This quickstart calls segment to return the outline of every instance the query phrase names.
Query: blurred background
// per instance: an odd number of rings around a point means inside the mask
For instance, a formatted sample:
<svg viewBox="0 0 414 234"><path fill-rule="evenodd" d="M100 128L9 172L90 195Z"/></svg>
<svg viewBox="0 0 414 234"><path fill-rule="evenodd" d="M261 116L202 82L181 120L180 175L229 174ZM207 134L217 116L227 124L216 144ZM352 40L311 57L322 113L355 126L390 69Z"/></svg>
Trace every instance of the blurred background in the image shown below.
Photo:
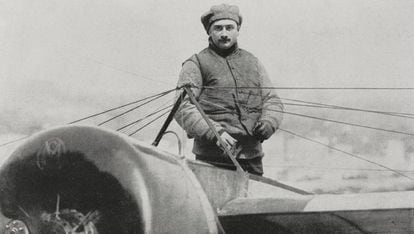
<svg viewBox="0 0 414 234"><path fill-rule="evenodd" d="M200 16L219 1L167 0L137 1L127 0L109 1L87 0L57 1L0 0L0 135L0 165L19 143L3 144L54 126L63 125L90 115L174 88L183 61L207 46L207 36L200 22ZM266 67L275 87L333 87L414 88L414 1L363 0L294 0L258 1L233 1L228 3L238 5L244 18L238 45L257 56ZM279 131L265 143L265 176L317 193L345 193L404 190L414 189L414 89L277 89L278 94L287 107L282 128L291 132ZM121 131L132 135L138 139L151 143L162 123L163 118L140 130L147 123L158 115L146 118L148 114L172 104L175 93L171 92L138 109L130 112L112 121L103 122L127 110L130 106L80 122L116 129L137 120L146 119ZM166 136L159 147L171 152L177 152L177 140L171 136ZM186 157L191 158L191 140L184 140ZM410 178L399 175L366 160L394 169ZM171 128L185 139L185 135L175 123Z"/></svg>

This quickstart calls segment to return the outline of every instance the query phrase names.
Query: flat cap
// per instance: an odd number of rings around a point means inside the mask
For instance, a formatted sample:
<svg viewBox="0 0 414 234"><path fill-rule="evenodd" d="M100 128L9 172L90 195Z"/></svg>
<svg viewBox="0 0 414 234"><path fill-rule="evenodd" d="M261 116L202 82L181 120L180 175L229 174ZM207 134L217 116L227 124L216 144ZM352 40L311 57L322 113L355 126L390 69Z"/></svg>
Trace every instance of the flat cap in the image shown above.
<svg viewBox="0 0 414 234"><path fill-rule="evenodd" d="M220 5L216 5L211 7L209 11L205 13L201 16L201 21L207 33L212 23L218 20L225 19L230 19L234 21L240 26L242 22L242 17L239 12L239 8L237 6L233 5L222 4Z"/></svg>

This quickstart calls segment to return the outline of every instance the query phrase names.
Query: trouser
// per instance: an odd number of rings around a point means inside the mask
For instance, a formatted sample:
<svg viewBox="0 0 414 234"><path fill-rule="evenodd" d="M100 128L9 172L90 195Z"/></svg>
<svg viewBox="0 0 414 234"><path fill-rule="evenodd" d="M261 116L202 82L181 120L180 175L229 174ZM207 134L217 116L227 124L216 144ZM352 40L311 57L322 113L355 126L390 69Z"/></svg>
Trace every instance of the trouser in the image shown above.
<svg viewBox="0 0 414 234"><path fill-rule="evenodd" d="M236 170L236 167L229 157L224 155L220 157L214 157L202 155L196 155L196 160L199 160L210 164L220 168L228 169L232 170ZM237 160L242 168L249 173L261 176L263 175L263 172L262 157L254 157L256 158L246 159L237 159Z"/></svg>

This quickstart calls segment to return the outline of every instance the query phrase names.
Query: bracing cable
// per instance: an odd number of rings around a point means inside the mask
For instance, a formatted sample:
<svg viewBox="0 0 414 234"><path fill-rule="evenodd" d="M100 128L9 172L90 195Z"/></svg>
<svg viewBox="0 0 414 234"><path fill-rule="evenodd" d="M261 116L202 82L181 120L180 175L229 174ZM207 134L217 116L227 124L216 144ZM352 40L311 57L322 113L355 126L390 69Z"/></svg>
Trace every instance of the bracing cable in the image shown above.
<svg viewBox="0 0 414 234"><path fill-rule="evenodd" d="M313 104L311 105L304 105L304 107L315 107L319 108L336 109L343 110L358 111L372 113L387 115L401 117L410 118L410 119L414 118L414 114L412 113L391 112L385 111L374 110L358 108L347 107L343 106L327 104L315 102L303 101L303 100L284 98L278 97L278 99L282 100L286 100L296 102L309 104ZM243 87L237 92L243 93L247 93L248 87ZM257 94L251 93L249 91L248 95L261 96L263 96L261 94ZM263 88L257 87L249 87L249 88L256 89L261 89ZM227 88L226 89L221 90L226 92L226 91L232 87L225 87ZM295 105L300 106L297 104L292 104L288 103L287 105ZM281 104L285 104L284 102Z"/></svg>
<svg viewBox="0 0 414 234"><path fill-rule="evenodd" d="M354 171L359 171L378 172L389 172L389 170L387 169L383 169L377 168L379 169L369 168L362 168L342 167L326 167L316 166L302 165L282 164L277 165L273 164L266 164L265 167L278 168L304 168L312 170L314 169L317 170L335 170ZM409 170L393 169L402 173L410 173L410 174L414 173L414 170Z"/></svg>
<svg viewBox="0 0 414 234"><path fill-rule="evenodd" d="M120 109L124 107L139 103L140 102L150 99L157 99L157 97L161 97L165 95L178 89L179 88L175 88L166 91L149 96L132 102L127 103L123 105L111 108L101 112L84 117L68 123L66 124L74 124L91 118L99 116L106 113ZM31 136L30 134L1 144L0 143L0 147L2 147L18 142L27 138Z"/></svg>
<svg viewBox="0 0 414 234"><path fill-rule="evenodd" d="M348 152L329 145L310 138L303 136L285 129L279 128L279 130L287 133L299 138L301 138L314 143L324 146L335 151L340 152L351 157L356 158L363 161L370 163L388 170L394 173L407 178L411 180L414 180L414 178L411 177L399 171L383 165L379 163L375 162L365 158Z"/></svg>
<svg viewBox="0 0 414 234"><path fill-rule="evenodd" d="M162 97L173 91L172 89L171 91L167 92L165 92L139 105L129 109L119 114L104 121L98 124L98 126L100 126L111 121L120 117L124 115L141 107L145 105Z"/></svg>
<svg viewBox="0 0 414 234"><path fill-rule="evenodd" d="M342 110L357 111L370 113L374 113L384 115L397 117L409 119L414 119L414 116L411 116L396 114L389 112L382 112L372 111L360 109L350 108L334 107L319 105L306 104L294 103L283 102L283 105L288 106L305 107L316 108L327 109Z"/></svg>
<svg viewBox="0 0 414 234"><path fill-rule="evenodd" d="M302 105L305 107L309 107L322 108L340 110L358 111L386 115L400 117L410 119L414 119L414 114L412 113L391 112L375 110L348 107L336 105L326 104L314 102L304 101L296 99L283 98L277 97L278 99L292 101L302 103L311 104L313 105ZM244 90L259 89L264 89L266 88L256 87L241 87L240 91L238 87L238 92L242 93L246 93L248 92ZM226 87L222 89L222 91L227 92L228 89L234 89L234 87ZM262 96L261 94L256 94L249 92L248 95L259 96L263 97ZM288 103L285 105L300 106L299 104L298 104ZM214 89L214 87L204 86L202 86L212 89ZM195 88L201 88L196 86ZM220 87L216 88L220 90ZM286 103L282 103L280 104L284 104Z"/></svg>
<svg viewBox="0 0 414 234"><path fill-rule="evenodd" d="M117 129L116 130L116 131L120 131L124 129L140 122L160 112L167 109L172 107L174 105L170 104L172 105L168 105L168 106L155 111L145 116L144 117L129 123Z"/></svg>
<svg viewBox="0 0 414 234"><path fill-rule="evenodd" d="M414 133L405 132L391 129L387 129L376 127L359 124L341 121L323 118L318 117L314 116L307 115L291 112L268 109L269 111L273 111L286 114L297 116L301 117L314 119L323 121L336 123L351 126L369 129L387 132L398 134L406 135L410 136L414 136Z"/></svg>
<svg viewBox="0 0 414 234"><path fill-rule="evenodd" d="M346 110L358 111L367 112L373 113L390 115L394 116L403 117L413 117L414 115L413 113L390 112L386 111L373 110L367 109L355 108L342 106L329 104L320 103L316 102L312 102L295 99L284 98L280 98L281 100L285 100L290 101L302 103L314 105L316 105L316 107L323 107L335 109Z"/></svg>
<svg viewBox="0 0 414 234"><path fill-rule="evenodd" d="M131 136L142 130L144 128L148 126L159 119L164 116L170 112L170 110L168 110L158 116L152 120L150 121L146 124L141 127L133 132L127 135L130 136Z"/></svg>
<svg viewBox="0 0 414 234"><path fill-rule="evenodd" d="M414 90L414 87L274 87L262 87L240 86L200 86L197 88L214 89L264 89L285 90Z"/></svg>
<svg viewBox="0 0 414 234"><path fill-rule="evenodd" d="M31 135L27 135L22 137L6 142L1 144L0 147L3 147L16 142L23 140L29 137Z"/></svg>
<svg viewBox="0 0 414 234"><path fill-rule="evenodd" d="M279 128L279 130L289 133L296 136L313 142L327 147L331 149L348 155L373 164L381 167L387 169L385 170L391 171L395 173L408 178L414 180L414 178L413 178L402 173L401 171L397 170L391 168L375 162L356 155L339 149L323 143L297 134L290 131ZM214 104L217 107L221 107L221 105L209 102L210 101L203 101L206 102L210 104ZM408 133L400 132L403 134L410 134ZM379 130L387 130L385 129L376 129ZM394 129L393 131L392 129L391 131L395 133ZM365 126L363 127L367 127L369 126Z"/></svg>
<svg viewBox="0 0 414 234"><path fill-rule="evenodd" d="M391 129L387 129L371 126L364 125L360 124L341 121L324 118L308 115L303 114L299 113L284 111L267 108L263 110L278 112L284 114L285 114L307 118L314 119L322 121L331 122L350 126L364 128L368 129L381 131L388 132L396 134L408 135L409 136L414 136L414 133L405 132ZM219 107L223 109L227 109L225 107L215 103L209 102L211 101L202 100L199 102L203 102L216 106L214 107ZM245 106L247 106L246 105L238 103L240 104L238 105ZM236 113L235 110L234 113ZM249 118L249 116L246 117Z"/></svg>
<svg viewBox="0 0 414 234"><path fill-rule="evenodd" d="M143 98L123 105L112 108L109 109L95 114L88 116L85 117L68 123L68 124L72 124L80 122L97 116L108 113L109 112L120 109L124 107L139 103L140 102L156 97L163 94L172 92L173 91L177 89L175 88L173 89L172 89L159 93Z"/></svg>
<svg viewBox="0 0 414 234"><path fill-rule="evenodd" d="M245 89L287 89L310 90L314 89L317 90L414 90L414 88L410 87L237 87L237 88L242 90ZM356 108L344 107L333 105L319 103L313 102L307 102L294 99L289 100L294 101L316 105L315 107L323 106L328 107L335 109L351 110L368 112L382 114L386 114L401 117L410 116L414 116L414 114L408 113L390 112L371 110L360 109ZM178 88L174 88L174 89L147 97L133 102L128 103L124 105L112 108L105 111L82 118L68 123L68 124L72 124L80 122L84 120L98 116L124 107L135 104L148 99L171 92ZM414 134L397 131L396 130L384 129L345 122L326 119L320 118L313 116L307 116L308 118L312 118L322 120L351 125L351 126L355 126L368 128L372 129L385 131L394 133L398 133L412 136ZM0 147L2 147L11 144L29 137L29 135L1 144ZM235 89L236 87L219 87L203 86L194 88L203 88L226 89ZM112 120L112 118L100 123L101 125L107 122ZM294 114L299 115L296 113L287 113L290 114ZM289 103L288 105L294 105ZM302 117L306 117L304 114Z"/></svg>

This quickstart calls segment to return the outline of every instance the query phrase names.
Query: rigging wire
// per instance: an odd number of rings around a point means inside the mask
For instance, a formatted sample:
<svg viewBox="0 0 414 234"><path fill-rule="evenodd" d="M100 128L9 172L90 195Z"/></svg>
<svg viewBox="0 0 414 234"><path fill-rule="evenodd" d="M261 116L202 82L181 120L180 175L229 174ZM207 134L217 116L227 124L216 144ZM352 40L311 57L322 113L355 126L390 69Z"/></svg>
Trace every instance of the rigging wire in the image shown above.
<svg viewBox="0 0 414 234"><path fill-rule="evenodd" d="M402 173L402 170L396 170L375 162L356 155L336 148L310 138L308 138L284 129L280 129L280 130L300 138L322 145L331 149L345 154L350 156L370 163L386 169L386 171L390 171L401 176L414 180L414 178L408 176ZM152 99L137 107L135 107L115 117L98 124L101 125L140 107L165 95L175 90L177 88L164 92L136 101L120 106L77 120L73 121L67 124L76 123L108 112L152 98ZM275 111L294 115L326 121L344 124L354 126L402 134L414 136L414 134L393 130L385 129L362 125L327 119L295 113L289 112L284 112L270 109L270 111ZM312 102L308 102L292 99L283 99L285 100L296 101L315 105L314 107L323 107L335 109L340 109L361 111L385 114L396 114L397 116L404 117L400 115L412 115L412 114L393 112L387 112L368 110L337 106ZM118 131L152 116L170 107L170 106L163 108L152 113L139 120L132 122L117 130ZM129 135L130 137L162 117L170 111L168 110L158 116L146 124ZM302 88L299 89L376 89L393 89L391 90L400 89L414 89L412 88ZM30 136L24 136L24 137L2 144L0 147L25 139ZM251 87L237 87L240 88L253 88ZM264 89L272 87L261 87ZM282 89L287 87L279 87ZM289 89L293 89L290 86ZM409 172L408 170L403 172Z"/></svg>
<svg viewBox="0 0 414 234"><path fill-rule="evenodd" d="M302 103L309 104L326 107L329 107L333 109L340 109L358 111L369 112L381 114L386 114L390 115L403 117L414 116L414 114L410 113L392 112L383 111L366 109L355 108L342 106L337 105L327 104L316 102L312 102L295 99L283 98L279 98L282 100L292 101Z"/></svg>
<svg viewBox="0 0 414 234"><path fill-rule="evenodd" d="M258 88L263 89L343 89L348 90L353 89L360 90L410 90L414 88L387 88L365 87L300 87L237 87L241 89L254 89ZM309 116L296 113L286 112L282 112L284 113L310 118L343 124L360 127L384 131L393 133L397 133L407 135L414 136L414 134L393 130L374 127L351 123L321 118L313 116ZM404 117L401 115L414 115L409 113L387 112L361 109L345 107L338 106L319 103L302 101L295 99L283 99L288 100L306 103L310 104L319 105L332 108L333 109L339 109L361 111L383 114L392 114L395 116ZM160 95L163 96L168 93L178 89L176 88L157 94L132 102L128 103L124 105L109 109L105 111L92 115L73 121L67 124L72 124L80 122L84 120L98 116L120 108L140 102L152 98L157 99L159 98L153 98ZM100 123L99 126L131 111L139 107L135 107L119 115ZM0 147L22 140L30 136L29 135L24 137L10 141L0 145ZM204 88L231 89L236 87L214 87L204 86L202 87ZM147 102L142 105L144 105L149 102Z"/></svg>
<svg viewBox="0 0 414 234"><path fill-rule="evenodd" d="M172 104L166 107L156 110L153 112L145 116L144 117L127 124L115 130L118 131L119 131L131 126L140 122L160 112L167 109L172 107L174 105Z"/></svg>
<svg viewBox="0 0 414 234"><path fill-rule="evenodd" d="M263 108L263 110L265 110L277 112L301 117L306 118L316 119L317 120L342 124L355 127L366 128L368 129L381 131L388 132L396 134L408 135L409 136L414 136L414 133L405 132L391 129L387 129L376 127L370 126L354 123L347 122L329 119L313 116L297 113L285 111L283 111L267 108ZM224 106L204 100L201 100L201 101L220 108L227 110ZM240 106L244 107L248 107L248 105L240 103L238 103ZM233 113L237 113L234 110ZM251 118L248 115L247 118Z"/></svg>
<svg viewBox="0 0 414 234"><path fill-rule="evenodd" d="M401 172L396 170L389 167L362 157L348 152L329 145L310 138L295 133L285 129L279 128L279 130L300 138L304 139L311 142L324 146L335 151L340 152L344 154L358 159L375 165L386 169L394 173L407 178L411 180L414 180L414 178L411 177Z"/></svg>
<svg viewBox="0 0 414 234"><path fill-rule="evenodd" d="M151 113L144 117L140 120L137 120L132 123L131 123L126 126L119 128L119 131L127 127L129 128L133 125L140 122L145 119L157 113L158 113L163 110L168 109L166 108L171 107L175 104L169 104L171 105L167 106L170 102L168 101L166 102L165 102L161 105L154 109ZM126 134L126 132L124 132L122 133ZM175 98L172 99L175 100Z"/></svg>
<svg viewBox="0 0 414 234"><path fill-rule="evenodd" d="M325 106L321 105L317 105L303 104L293 103L283 102L283 105L290 106L306 107L317 108L327 109L342 110L358 111L363 112L373 113L380 114L384 115L397 117L409 119L414 119L414 117L405 115L396 114L384 112L376 112L367 110L359 109L348 108L334 107Z"/></svg>
<svg viewBox="0 0 414 234"><path fill-rule="evenodd" d="M279 128L279 130L289 133L296 136L313 142L327 147L333 150L341 152L348 155L359 159L373 164L381 167L386 169L386 171L391 171L395 173L408 178L414 180L414 178L412 178L402 173L403 172L405 171L400 170L396 170L391 168L375 162L356 155L350 153L336 148L318 141L296 134L287 130L286 130ZM223 108L226 109L224 107L218 104L210 102L210 101L203 100L201 101L205 102L209 104L212 104L217 107Z"/></svg>
<svg viewBox="0 0 414 234"><path fill-rule="evenodd" d="M135 134L144 128L156 121L162 117L170 112L170 110L167 110L167 111L161 114L146 124L144 125L140 128L129 134L127 135L130 136L131 136Z"/></svg>
<svg viewBox="0 0 414 234"><path fill-rule="evenodd" d="M305 107L313 107L317 108L336 109L343 110L358 111L372 113L387 115L405 118L412 119L414 119L414 114L412 113L391 112L375 110L348 107L336 105L327 104L315 102L303 101L302 100L285 98L278 97L278 99L292 101L302 103L311 104L313 105L302 105ZM244 91L245 90L240 90L237 92L243 93L247 93L248 95L259 96L263 96L260 94L256 94ZM280 102L281 104L292 105L301 106L298 104Z"/></svg>
<svg viewBox="0 0 414 234"><path fill-rule="evenodd" d="M414 136L414 133L411 133L394 130L390 129L386 129L382 128L369 126L365 125L347 122L329 119L313 116L296 113L284 111L280 111L271 109L268 109L266 110L278 112L301 117L314 119L323 121L337 123L346 125L351 126L365 128L369 129L376 130L393 133L398 134L406 135L410 136Z"/></svg>
<svg viewBox="0 0 414 234"><path fill-rule="evenodd" d="M179 88L175 88L166 91L149 96L123 105L108 109L108 110L103 111L96 114L90 115L80 119L67 123L68 125L80 122L97 116L116 110L120 109L124 107L128 106L147 100L153 98L154 100L158 98L155 97L162 96L160 97L164 96L169 93L178 89ZM20 141L30 137L32 135L31 134L24 136L1 144L0 143L0 148Z"/></svg>
<svg viewBox="0 0 414 234"><path fill-rule="evenodd" d="M24 136L20 138L15 139L4 143L0 145L0 147L3 147L16 142L23 140L31 136L29 135L25 135L27 136Z"/></svg>
<svg viewBox="0 0 414 234"><path fill-rule="evenodd" d="M128 106L144 101L158 96L161 95L172 92L173 91L177 89L175 88L163 92L152 95L148 97L143 98L123 105L112 108L109 109L83 118L70 122L67 124L72 124L80 122L84 120L92 118L109 112L120 109L124 107Z"/></svg>
<svg viewBox="0 0 414 234"><path fill-rule="evenodd" d="M264 166L266 167L279 168L304 168L308 169L327 170L337 170L356 171L364 171L383 172L389 172L389 170L385 169L364 168L360 168L342 167L325 167L315 166L295 165L284 165L282 164L278 165L272 164L268 164ZM402 173L414 173L414 171L413 170L409 170L393 169Z"/></svg>
<svg viewBox="0 0 414 234"><path fill-rule="evenodd" d="M171 91L162 93L162 94L151 99L139 105L129 109L119 114L104 121L98 124L98 126L100 126L104 124L120 117L124 115L141 107L145 105L162 97L173 91L172 89Z"/></svg>
<svg viewBox="0 0 414 234"><path fill-rule="evenodd" d="M289 90L414 90L414 87L261 87L241 86L199 86L195 88L216 89L262 89Z"/></svg>

